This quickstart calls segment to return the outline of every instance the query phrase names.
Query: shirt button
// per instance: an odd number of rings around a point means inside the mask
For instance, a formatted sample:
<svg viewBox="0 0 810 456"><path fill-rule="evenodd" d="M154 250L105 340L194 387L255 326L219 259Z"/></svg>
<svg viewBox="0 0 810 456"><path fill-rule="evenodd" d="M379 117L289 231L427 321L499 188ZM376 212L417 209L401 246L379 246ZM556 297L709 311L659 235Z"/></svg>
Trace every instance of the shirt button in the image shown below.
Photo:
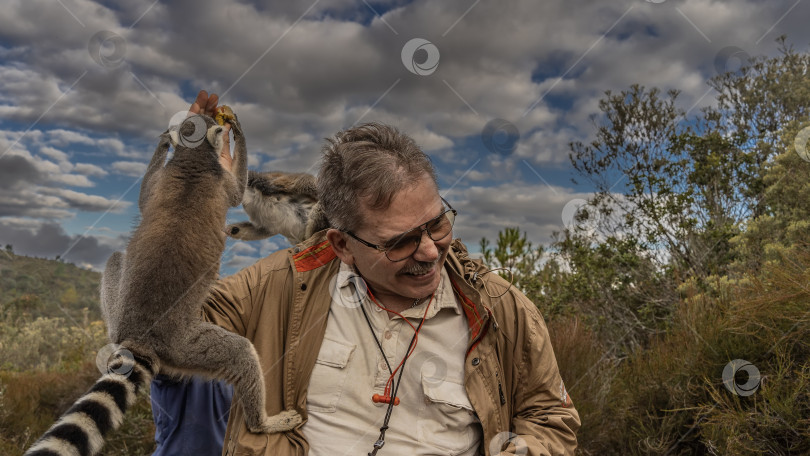
<svg viewBox="0 0 810 456"><path fill-rule="evenodd" d="M391 332L391 331L386 330L384 334L385 339L390 339L392 335Z"/></svg>
<svg viewBox="0 0 810 456"><path fill-rule="evenodd" d="M480 359L476 357L472 359L471 364L474 366L476 366L480 364Z"/></svg>

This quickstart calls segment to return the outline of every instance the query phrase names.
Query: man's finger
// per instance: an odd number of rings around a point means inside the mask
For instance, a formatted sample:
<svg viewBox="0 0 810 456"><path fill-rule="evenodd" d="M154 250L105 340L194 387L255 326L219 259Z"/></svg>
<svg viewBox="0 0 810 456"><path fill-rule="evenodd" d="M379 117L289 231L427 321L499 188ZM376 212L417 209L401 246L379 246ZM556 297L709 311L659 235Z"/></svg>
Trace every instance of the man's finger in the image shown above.
<svg viewBox="0 0 810 456"><path fill-rule="evenodd" d="M207 104L209 102L209 98L208 94L205 90L201 90L198 94L194 102L189 109L189 112L193 114L199 114Z"/></svg>
<svg viewBox="0 0 810 456"><path fill-rule="evenodd" d="M207 101L205 111L206 115L213 117L216 113L215 112L217 106L218 98L218 94L211 94Z"/></svg>

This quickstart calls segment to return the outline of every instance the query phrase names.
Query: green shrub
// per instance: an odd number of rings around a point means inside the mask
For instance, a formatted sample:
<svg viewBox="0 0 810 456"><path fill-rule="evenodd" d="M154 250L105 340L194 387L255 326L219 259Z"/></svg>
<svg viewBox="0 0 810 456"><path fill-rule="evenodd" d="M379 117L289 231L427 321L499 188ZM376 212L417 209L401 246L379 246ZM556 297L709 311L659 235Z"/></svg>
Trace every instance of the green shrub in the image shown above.
<svg viewBox="0 0 810 456"><path fill-rule="evenodd" d="M589 330L572 326L571 321L551 321L549 327L559 364L583 423L579 437L581 454L741 454L810 454L810 286L810 249L801 246L786 253L779 262L770 262L763 270L761 279L750 278L739 281L716 279L711 290L699 293L684 287L690 297L682 301L674 314L669 330L645 349L639 348L624 359L616 357L612 347L597 344ZM751 396L735 395L724 385L724 367L734 359L747 360L759 369L762 381Z"/></svg>

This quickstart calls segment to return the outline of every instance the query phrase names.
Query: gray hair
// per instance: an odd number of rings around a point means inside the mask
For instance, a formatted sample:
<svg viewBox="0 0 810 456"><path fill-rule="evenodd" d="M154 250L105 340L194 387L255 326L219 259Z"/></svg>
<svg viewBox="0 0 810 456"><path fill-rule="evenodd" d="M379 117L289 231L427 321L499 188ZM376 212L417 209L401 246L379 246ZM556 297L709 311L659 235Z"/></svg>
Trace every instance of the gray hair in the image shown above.
<svg viewBox="0 0 810 456"><path fill-rule="evenodd" d="M411 138L388 125L377 123L368 123L336 133L324 147L322 161L317 180L318 195L321 206L332 227L348 231L360 228L361 201L373 210L386 210L397 193L426 177L430 177L438 190L437 177L430 158L415 143Z"/></svg>

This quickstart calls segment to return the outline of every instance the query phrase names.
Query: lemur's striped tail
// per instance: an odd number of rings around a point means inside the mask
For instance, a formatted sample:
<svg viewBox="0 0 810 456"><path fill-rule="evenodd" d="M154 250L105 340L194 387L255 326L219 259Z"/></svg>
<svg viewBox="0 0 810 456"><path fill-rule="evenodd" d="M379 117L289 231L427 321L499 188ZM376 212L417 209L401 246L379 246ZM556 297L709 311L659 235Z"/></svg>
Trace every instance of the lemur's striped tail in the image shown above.
<svg viewBox="0 0 810 456"><path fill-rule="evenodd" d="M84 395L80 397L68 411L26 452L24 456L92 456L98 454L104 444L104 437L109 431L117 429L121 425L125 412L134 402L139 391L147 387L158 370L157 362L137 354L124 356L119 354L110 364L107 374L103 375Z"/></svg>

